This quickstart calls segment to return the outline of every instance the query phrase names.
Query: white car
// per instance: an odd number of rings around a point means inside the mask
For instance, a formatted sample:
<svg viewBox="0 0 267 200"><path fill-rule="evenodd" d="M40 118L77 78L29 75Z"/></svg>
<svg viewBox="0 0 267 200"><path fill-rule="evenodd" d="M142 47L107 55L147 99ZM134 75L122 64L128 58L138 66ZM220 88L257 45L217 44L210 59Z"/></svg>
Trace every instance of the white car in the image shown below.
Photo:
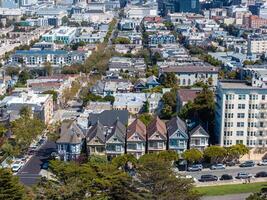
<svg viewBox="0 0 267 200"><path fill-rule="evenodd" d="M265 159L261 161L257 164L260 166L267 166L267 159Z"/></svg>
<svg viewBox="0 0 267 200"><path fill-rule="evenodd" d="M18 160L16 161L12 164L11 168L13 172L18 172L21 168L23 166L23 162Z"/></svg>

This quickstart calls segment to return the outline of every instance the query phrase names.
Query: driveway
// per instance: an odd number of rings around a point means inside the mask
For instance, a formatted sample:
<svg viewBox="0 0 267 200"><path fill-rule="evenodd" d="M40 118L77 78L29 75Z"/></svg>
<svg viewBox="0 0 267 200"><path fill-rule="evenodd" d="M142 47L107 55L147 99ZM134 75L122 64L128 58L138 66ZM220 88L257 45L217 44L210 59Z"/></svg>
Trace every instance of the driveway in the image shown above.
<svg viewBox="0 0 267 200"><path fill-rule="evenodd" d="M31 185L36 184L41 177L39 174L41 170L41 166L43 162L47 161L49 156L51 155L51 153L56 151L56 146L55 142L54 142L49 141L45 143L26 164L17 174L17 175L22 183L26 185Z"/></svg>

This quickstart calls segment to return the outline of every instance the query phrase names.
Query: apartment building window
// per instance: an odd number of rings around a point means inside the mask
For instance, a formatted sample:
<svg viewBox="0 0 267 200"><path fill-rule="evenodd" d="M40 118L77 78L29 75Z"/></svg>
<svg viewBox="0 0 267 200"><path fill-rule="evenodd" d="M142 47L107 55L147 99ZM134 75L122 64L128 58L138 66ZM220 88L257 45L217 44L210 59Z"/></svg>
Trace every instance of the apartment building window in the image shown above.
<svg viewBox="0 0 267 200"><path fill-rule="evenodd" d="M259 131L259 136L263 136L263 131Z"/></svg>
<svg viewBox="0 0 267 200"><path fill-rule="evenodd" d="M261 109L264 109L265 107L265 105L263 104L261 104Z"/></svg>
<svg viewBox="0 0 267 200"><path fill-rule="evenodd" d="M225 118L233 118L234 114L232 113L225 113Z"/></svg>
<svg viewBox="0 0 267 200"><path fill-rule="evenodd" d="M244 122L237 122L237 127L244 127Z"/></svg>
<svg viewBox="0 0 267 200"><path fill-rule="evenodd" d="M262 95L262 100L265 100L265 95Z"/></svg>
<svg viewBox="0 0 267 200"><path fill-rule="evenodd" d="M233 100L234 99L234 95L230 94L227 94L226 96L226 100Z"/></svg>
<svg viewBox="0 0 267 200"><path fill-rule="evenodd" d="M234 104L225 104L225 109L234 109Z"/></svg>
<svg viewBox="0 0 267 200"><path fill-rule="evenodd" d="M244 136L244 131L237 131L236 134L236 136Z"/></svg>
<svg viewBox="0 0 267 200"><path fill-rule="evenodd" d="M245 113L238 113L237 116L237 118L244 118L245 117Z"/></svg>
<svg viewBox="0 0 267 200"><path fill-rule="evenodd" d="M225 122L225 127L233 127L233 122Z"/></svg>
<svg viewBox="0 0 267 200"><path fill-rule="evenodd" d="M264 123L262 122L260 122L259 125L259 127L263 128L264 127Z"/></svg>
<svg viewBox="0 0 267 200"><path fill-rule="evenodd" d="M238 109L245 109L245 104L238 104Z"/></svg>
<svg viewBox="0 0 267 200"><path fill-rule="evenodd" d="M224 136L232 136L232 131L224 131Z"/></svg>
<svg viewBox="0 0 267 200"><path fill-rule="evenodd" d="M239 95L238 98L240 100L245 100L246 99L246 95Z"/></svg>
<svg viewBox="0 0 267 200"><path fill-rule="evenodd" d="M252 100L258 100L258 95L249 95L249 99Z"/></svg>

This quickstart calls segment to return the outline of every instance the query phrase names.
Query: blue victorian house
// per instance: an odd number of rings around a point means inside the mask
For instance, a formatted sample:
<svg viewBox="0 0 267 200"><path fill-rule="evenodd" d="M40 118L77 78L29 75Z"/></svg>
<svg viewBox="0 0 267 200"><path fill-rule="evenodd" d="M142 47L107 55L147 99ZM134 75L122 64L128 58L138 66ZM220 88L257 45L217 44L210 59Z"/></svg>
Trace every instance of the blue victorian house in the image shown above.
<svg viewBox="0 0 267 200"><path fill-rule="evenodd" d="M168 149L176 151L177 153L181 153L185 151L187 149L188 143L189 138L187 132L187 128L186 123L177 116L175 117L173 117L168 123L167 121L168 145Z"/></svg>

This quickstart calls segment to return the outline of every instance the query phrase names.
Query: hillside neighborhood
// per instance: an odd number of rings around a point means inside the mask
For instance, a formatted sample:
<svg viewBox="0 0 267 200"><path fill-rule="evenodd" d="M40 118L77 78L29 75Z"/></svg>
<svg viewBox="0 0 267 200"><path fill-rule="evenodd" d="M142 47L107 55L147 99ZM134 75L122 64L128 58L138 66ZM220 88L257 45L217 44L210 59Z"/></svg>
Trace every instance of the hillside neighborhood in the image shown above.
<svg viewBox="0 0 267 200"><path fill-rule="evenodd" d="M100 0L78 1L62 0L52 1L30 0L26 1L2 0L0 4L0 193L0 200L26 199L59 200L63 199L118 200L220 200L267 200L267 7L267 0L128 0Z"/></svg>

